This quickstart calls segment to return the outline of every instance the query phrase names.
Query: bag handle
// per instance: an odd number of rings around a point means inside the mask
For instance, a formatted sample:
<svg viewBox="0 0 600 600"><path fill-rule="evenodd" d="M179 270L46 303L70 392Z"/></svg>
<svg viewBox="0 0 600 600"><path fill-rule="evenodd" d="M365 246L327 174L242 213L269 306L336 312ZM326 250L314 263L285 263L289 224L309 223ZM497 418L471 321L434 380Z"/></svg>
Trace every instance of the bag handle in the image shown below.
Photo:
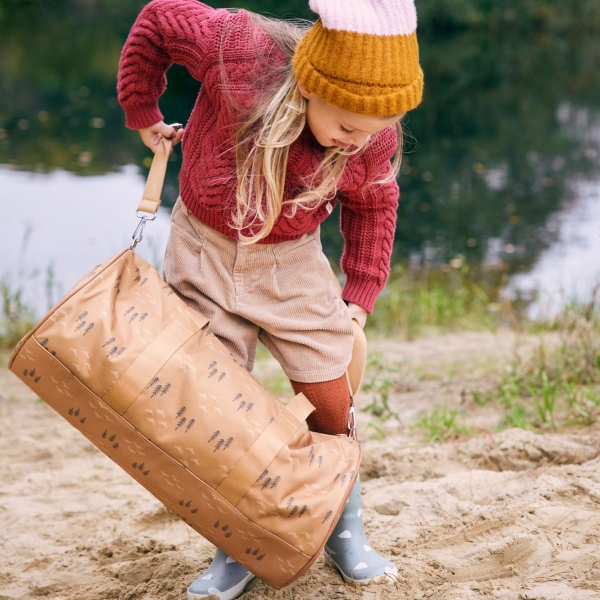
<svg viewBox="0 0 600 600"><path fill-rule="evenodd" d="M168 161L173 145L173 139L162 136L153 159L147 179L143 195L138 207L137 211L155 215L161 203L160 199L164 183ZM177 131L183 126L178 123L170 125Z"/></svg>
<svg viewBox="0 0 600 600"><path fill-rule="evenodd" d="M188 306L186 309L181 311L178 316L162 329L152 342L145 347L107 393L101 399L118 413L122 415L145 388L147 383L177 350L208 323L208 318Z"/></svg>
<svg viewBox="0 0 600 600"><path fill-rule="evenodd" d="M254 484L258 482L261 475L290 439L302 426L305 419L316 409L303 394L299 394L282 407L281 412L270 422L237 464L215 490L235 507Z"/></svg>
<svg viewBox="0 0 600 600"><path fill-rule="evenodd" d="M134 250L143 237L143 232L146 222L154 220L161 203L160 197L162 192L165 178L168 160L172 150L173 142L173 138L167 138L163 136L160 140L153 158L142 198L136 211L136 215L140 221L133 234L130 249ZM170 125L177 131L183 126L178 123Z"/></svg>
<svg viewBox="0 0 600 600"><path fill-rule="evenodd" d="M354 340L351 360L347 368L347 374L351 396L355 396L358 392L360 388L364 374L367 360L367 341L364 331L357 321L353 318L352 322L354 333Z"/></svg>

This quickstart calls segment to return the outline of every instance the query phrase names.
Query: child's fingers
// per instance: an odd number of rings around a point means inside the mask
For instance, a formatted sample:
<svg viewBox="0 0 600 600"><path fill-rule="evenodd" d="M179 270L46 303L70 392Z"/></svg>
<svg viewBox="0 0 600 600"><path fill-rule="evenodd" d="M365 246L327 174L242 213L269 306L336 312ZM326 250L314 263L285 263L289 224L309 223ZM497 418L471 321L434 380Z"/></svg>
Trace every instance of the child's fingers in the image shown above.
<svg viewBox="0 0 600 600"><path fill-rule="evenodd" d="M159 143L162 136L156 133L151 130L153 128L147 128L139 130L139 134L141 138L143 144L155 153Z"/></svg>
<svg viewBox="0 0 600 600"><path fill-rule="evenodd" d="M349 312L352 319L357 321L361 328L365 328L368 312L364 308L360 306L350 302L348 305Z"/></svg>
<svg viewBox="0 0 600 600"><path fill-rule="evenodd" d="M167 125L168 130L163 133L164 136L172 140L173 144L172 143L173 147L178 144L181 140L184 132L184 130L180 124L176 124L172 125Z"/></svg>
<svg viewBox="0 0 600 600"><path fill-rule="evenodd" d="M180 124L175 125L177 126L167 126L168 130L163 133L164 137L172 140L171 154L173 151L173 147L181 141L184 131Z"/></svg>
<svg viewBox="0 0 600 600"><path fill-rule="evenodd" d="M173 146L180 142L184 132L180 127L175 127L167 124L162 121L149 127L138 130L143 143L155 154L162 138L164 137L173 140Z"/></svg>
<svg viewBox="0 0 600 600"><path fill-rule="evenodd" d="M185 129L181 128L175 132L174 140L173 141L173 145L177 145L181 140L183 136L184 132L184 130Z"/></svg>

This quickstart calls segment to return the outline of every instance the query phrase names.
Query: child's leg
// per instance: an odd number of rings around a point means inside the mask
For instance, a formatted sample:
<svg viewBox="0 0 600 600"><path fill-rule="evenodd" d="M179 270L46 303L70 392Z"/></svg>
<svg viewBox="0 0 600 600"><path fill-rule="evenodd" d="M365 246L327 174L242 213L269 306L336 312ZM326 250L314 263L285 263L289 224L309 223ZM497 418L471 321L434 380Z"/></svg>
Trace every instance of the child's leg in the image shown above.
<svg viewBox="0 0 600 600"><path fill-rule="evenodd" d="M327 543L324 550L327 564L337 569L346 583L358 583L365 584L373 580L385 582L387 579L391 582L397 579L398 573L395 565L372 549L368 541L363 527L360 479L357 479L341 517Z"/></svg>
<svg viewBox="0 0 600 600"><path fill-rule="evenodd" d="M303 392L316 409L308 418L309 429L316 432L331 434L347 434L350 403L350 391L345 373L353 347L354 333L350 315L338 292L339 287L322 253L316 234L312 241L293 250L281 243L274 250L277 258L275 268L259 281L269 289L259 300L252 298L254 306L247 305L248 312L244 317L260 326L259 338L279 362L289 378L296 393ZM360 485L357 481L338 525L326 545L326 556L335 558L334 565L341 571L345 581L363 582L398 573L395 565L372 550L366 539L362 522L360 502Z"/></svg>
<svg viewBox="0 0 600 600"><path fill-rule="evenodd" d="M295 394L302 393L306 396L316 409L306 420L311 431L333 435L346 434L348 430L348 420L351 401L347 378L345 374L334 380L317 383L303 383L290 380Z"/></svg>
<svg viewBox="0 0 600 600"><path fill-rule="evenodd" d="M338 570L346 582L366 583L378 579L395 579L398 573L395 565L380 555L372 549L365 535L362 519L362 507L360 481L357 480L341 517L325 547L326 562ZM303 393L316 408L307 420L310 430L333 435L348 433L348 418L351 399L346 374L337 379L318 383L302 383L290 381L295 393Z"/></svg>

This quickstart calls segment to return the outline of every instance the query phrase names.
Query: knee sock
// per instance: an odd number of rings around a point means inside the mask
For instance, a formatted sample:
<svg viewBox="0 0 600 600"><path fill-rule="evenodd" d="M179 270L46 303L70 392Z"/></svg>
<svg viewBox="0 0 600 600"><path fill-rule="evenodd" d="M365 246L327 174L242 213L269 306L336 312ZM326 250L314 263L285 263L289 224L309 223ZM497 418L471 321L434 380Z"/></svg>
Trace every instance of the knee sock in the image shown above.
<svg viewBox="0 0 600 600"><path fill-rule="evenodd" d="M345 374L339 378L330 381L315 383L303 383L290 380L296 394L303 393L314 406L316 410L308 417L307 422L311 431L333 435L348 433L348 419L351 400L347 378Z"/></svg>

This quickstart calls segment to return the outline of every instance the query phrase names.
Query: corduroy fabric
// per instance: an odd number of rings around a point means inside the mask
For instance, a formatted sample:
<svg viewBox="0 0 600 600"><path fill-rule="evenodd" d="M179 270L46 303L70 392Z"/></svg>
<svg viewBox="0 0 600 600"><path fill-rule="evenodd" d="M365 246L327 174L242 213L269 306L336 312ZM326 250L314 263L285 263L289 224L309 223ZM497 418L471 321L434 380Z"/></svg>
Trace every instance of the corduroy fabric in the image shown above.
<svg viewBox="0 0 600 600"><path fill-rule="evenodd" d="M315 408L315 411L308 416L307 423L310 431L332 435L348 434L348 420L351 401L346 374L334 380L315 383L303 383L291 380L291 384L295 394L304 394Z"/></svg>
<svg viewBox="0 0 600 600"><path fill-rule="evenodd" d="M423 89L423 73L419 65L416 31L409 35L381 36L324 29L319 19L298 45L293 61L295 73L299 81L310 91L334 105L354 113L376 116L389 116L404 113L414 108L421 102Z"/></svg>
<svg viewBox="0 0 600 600"><path fill-rule="evenodd" d="M311 382L329 381L344 376L351 357L354 336L352 322L346 305L339 296L337 283L322 250L318 233L306 235L299 239L274 245L257 244L249 245L240 244L217 232L194 217L179 199L173 210L171 229L164 262L164 278L188 305L196 309L209 319L211 329L238 362L251 372L259 338L281 365L287 376L294 381Z"/></svg>

